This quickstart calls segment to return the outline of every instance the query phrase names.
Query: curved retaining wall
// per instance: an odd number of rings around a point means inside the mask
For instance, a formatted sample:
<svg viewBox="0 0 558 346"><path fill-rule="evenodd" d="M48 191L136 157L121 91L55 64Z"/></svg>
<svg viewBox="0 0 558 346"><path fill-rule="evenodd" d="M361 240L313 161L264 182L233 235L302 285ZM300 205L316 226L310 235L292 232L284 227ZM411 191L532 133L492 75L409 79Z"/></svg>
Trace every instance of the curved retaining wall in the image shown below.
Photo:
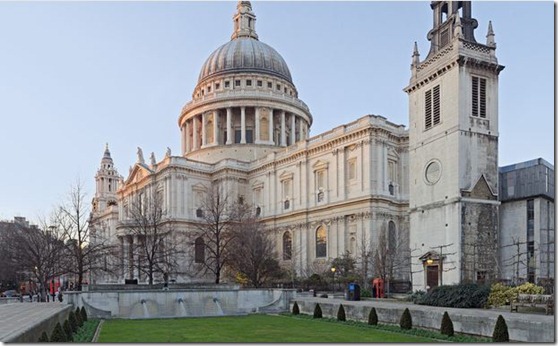
<svg viewBox="0 0 558 346"><path fill-rule="evenodd" d="M291 290L275 289L250 289L244 290L227 288L223 289L214 288L206 289L136 290L66 292L65 297L68 303L78 307L84 306L89 316L106 319L113 318L139 319L144 318L202 317L207 316L238 315L256 312L280 312L289 310L289 302L294 296L295 292Z"/></svg>

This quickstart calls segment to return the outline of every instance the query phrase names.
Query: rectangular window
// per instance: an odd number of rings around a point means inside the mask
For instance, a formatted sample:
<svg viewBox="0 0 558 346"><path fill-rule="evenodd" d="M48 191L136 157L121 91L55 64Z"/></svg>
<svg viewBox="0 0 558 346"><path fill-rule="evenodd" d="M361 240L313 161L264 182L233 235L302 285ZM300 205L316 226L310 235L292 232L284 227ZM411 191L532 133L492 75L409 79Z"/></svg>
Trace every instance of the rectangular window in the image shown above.
<svg viewBox="0 0 558 346"><path fill-rule="evenodd" d="M263 83L261 80L258 80L257 82L257 86L260 87L262 87Z"/></svg>
<svg viewBox="0 0 558 346"><path fill-rule="evenodd" d="M241 81L239 80L235 80L235 86L240 87L241 83Z"/></svg>
<svg viewBox="0 0 558 346"><path fill-rule="evenodd" d="M282 85L278 84L277 83L276 88L279 92L281 90L281 86Z"/></svg>
<svg viewBox="0 0 558 346"><path fill-rule="evenodd" d="M441 121L441 117L440 90L440 86L438 85L433 88L425 92L425 129L428 130L433 126L438 125Z"/></svg>
<svg viewBox="0 0 558 346"><path fill-rule="evenodd" d="M229 88L230 86L230 81L225 81L225 85L224 86L225 88Z"/></svg>
<svg viewBox="0 0 558 346"><path fill-rule="evenodd" d="M472 76L472 115L477 117L486 118L486 79Z"/></svg>
<svg viewBox="0 0 558 346"><path fill-rule="evenodd" d="M272 88L272 82L268 82L267 84L268 88Z"/></svg>
<svg viewBox="0 0 558 346"><path fill-rule="evenodd" d="M450 30L446 29L442 31L440 35L440 48L443 47L449 43L449 31Z"/></svg>
<svg viewBox="0 0 558 346"><path fill-rule="evenodd" d="M219 90L220 88L220 83L216 83L215 86L215 90Z"/></svg>
<svg viewBox="0 0 558 346"><path fill-rule="evenodd" d="M321 188L325 188L325 171L323 170L316 172L316 190L320 189Z"/></svg>
<svg viewBox="0 0 558 346"><path fill-rule="evenodd" d="M207 92L211 92L211 86L208 86L207 88Z"/></svg>
<svg viewBox="0 0 558 346"><path fill-rule="evenodd" d="M252 86L252 80L246 80L246 86Z"/></svg>

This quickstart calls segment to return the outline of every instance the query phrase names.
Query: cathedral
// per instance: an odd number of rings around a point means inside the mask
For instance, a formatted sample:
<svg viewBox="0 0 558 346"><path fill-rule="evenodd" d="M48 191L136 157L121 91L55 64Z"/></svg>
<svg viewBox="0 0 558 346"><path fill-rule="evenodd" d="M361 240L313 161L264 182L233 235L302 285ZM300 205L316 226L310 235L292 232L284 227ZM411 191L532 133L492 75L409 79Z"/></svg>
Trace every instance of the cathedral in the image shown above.
<svg viewBox="0 0 558 346"><path fill-rule="evenodd" d="M231 40L212 52L202 66L191 100L186 103L177 118L182 146L178 156L169 150L159 162L152 153L147 162L140 147L136 162L125 179L117 172L107 144L97 175L90 224L96 239L110 240L118 248L117 273L94 275L97 283L122 283L126 278L144 281L131 248L140 241L126 230L132 204L146 195L160 195L166 218L172 221L174 232L186 235L199 225L203 202L213 186L218 186L230 196L250 205L273 239L280 264L303 277L328 270L332 260L347 253L355 258L372 249L384 235L389 247L396 249L400 260L392 278L412 283L413 291L445 284L490 280L503 276L499 249L500 205L498 179L498 76L504 67L498 63L492 25L488 29L485 43L477 42L473 33L478 23L472 16L471 2L433 1L430 6L433 13L433 27L427 35L432 47L422 60L416 46L412 56L410 81L404 90L409 96L409 126L394 124L381 115L367 115L312 137L308 135L314 119L308 107L299 96L287 63L275 49L261 41L256 30L256 16L249 1L238 1ZM191 251L169 275L174 282L201 282L209 279L187 270L196 259L193 243Z"/></svg>

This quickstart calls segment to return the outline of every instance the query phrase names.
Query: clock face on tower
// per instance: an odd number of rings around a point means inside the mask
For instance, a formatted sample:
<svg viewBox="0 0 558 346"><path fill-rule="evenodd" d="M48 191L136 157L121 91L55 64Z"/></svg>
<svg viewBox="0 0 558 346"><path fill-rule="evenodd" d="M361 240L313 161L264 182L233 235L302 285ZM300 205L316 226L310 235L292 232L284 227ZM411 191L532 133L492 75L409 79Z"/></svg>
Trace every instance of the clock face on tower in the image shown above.
<svg viewBox="0 0 558 346"><path fill-rule="evenodd" d="M441 176L441 165L439 161L435 160L434 160L427 164L425 171L425 178L428 184L433 184L437 183Z"/></svg>

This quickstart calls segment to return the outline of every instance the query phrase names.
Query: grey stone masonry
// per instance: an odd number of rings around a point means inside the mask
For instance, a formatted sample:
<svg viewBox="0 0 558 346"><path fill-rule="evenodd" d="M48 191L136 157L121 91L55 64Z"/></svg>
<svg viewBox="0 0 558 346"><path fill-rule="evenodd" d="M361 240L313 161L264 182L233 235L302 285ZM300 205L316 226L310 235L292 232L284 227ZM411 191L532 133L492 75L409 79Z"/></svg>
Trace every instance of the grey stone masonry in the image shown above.
<svg viewBox="0 0 558 346"><path fill-rule="evenodd" d="M11 342L36 343L44 330L49 337L57 322L63 323L68 318L73 306L66 303L58 303L60 302L48 303L25 302L21 303L16 303L0 305L0 342L6 343Z"/></svg>
<svg viewBox="0 0 558 346"><path fill-rule="evenodd" d="M412 303L381 299L375 299L360 301L348 301L341 299L307 297L298 295L296 299L291 301L291 310L295 300L299 306L300 312L306 314L312 314L317 303L319 303L324 316L336 318L340 303L344 306L347 320L367 321L371 307L376 307L379 322L385 324L398 324L404 309L408 307L412 317L413 327L436 330L440 329L443 313L447 311L453 323L455 332L491 338L498 315L502 315L507 323L510 340L524 342L555 342L555 333L554 316L520 313L512 313L508 310L498 309L465 309L416 305Z"/></svg>

